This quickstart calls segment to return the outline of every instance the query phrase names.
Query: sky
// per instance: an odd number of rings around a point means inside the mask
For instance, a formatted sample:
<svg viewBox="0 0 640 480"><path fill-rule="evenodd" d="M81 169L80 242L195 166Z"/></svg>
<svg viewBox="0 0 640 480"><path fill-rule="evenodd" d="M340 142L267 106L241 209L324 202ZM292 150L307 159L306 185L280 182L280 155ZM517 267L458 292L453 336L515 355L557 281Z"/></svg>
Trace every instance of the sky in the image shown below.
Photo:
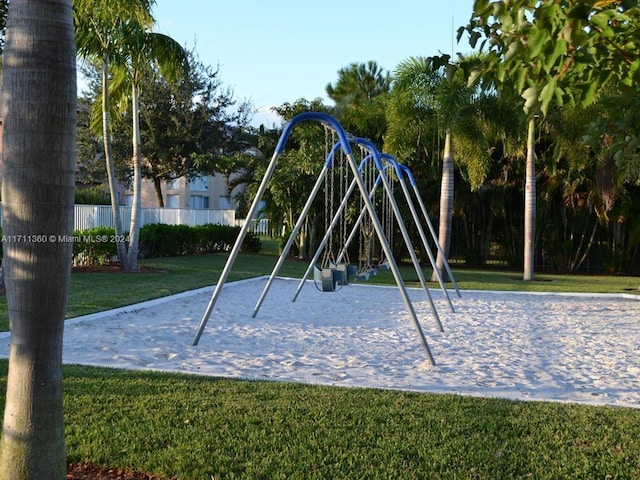
<svg viewBox="0 0 640 480"><path fill-rule="evenodd" d="M336 82L339 70L353 63L363 63L373 60L384 70L391 72L404 60L414 56L430 56L442 53L467 53L471 50L465 38L458 44L455 40L457 28L469 20L474 0L397 0L386 2L368 0L324 0L320 2L295 0L179 0L157 0L153 13L157 23L155 31L168 35L189 49L195 48L203 64L219 67L219 76L224 86L232 89L237 100L250 100L256 111L252 123L256 126L264 122L268 127L281 123L276 115L268 113L270 108L303 98L310 100L320 97L328 104L332 104L326 94L326 85Z"/></svg>

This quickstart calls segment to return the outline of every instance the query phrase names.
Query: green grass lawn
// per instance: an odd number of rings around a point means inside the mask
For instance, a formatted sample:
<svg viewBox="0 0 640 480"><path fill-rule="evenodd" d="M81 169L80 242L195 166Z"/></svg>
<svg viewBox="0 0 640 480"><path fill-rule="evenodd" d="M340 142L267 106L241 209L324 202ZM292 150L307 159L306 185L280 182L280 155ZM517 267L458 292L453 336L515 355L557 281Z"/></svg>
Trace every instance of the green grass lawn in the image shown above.
<svg viewBox="0 0 640 480"><path fill-rule="evenodd" d="M99 465L144 471L164 479L199 480L226 479L528 479L640 479L640 409L589 406L570 404L514 401L369 389L352 389L273 382L248 381L75 366L65 366L65 414L68 457L73 462L91 461ZM163 272L137 273L73 273L69 306L70 317L142 301L215 283L226 259L226 255L145 260L143 265ZM640 286L638 277L538 275L536 282L522 282L519 273L453 269L461 289L480 289L630 293ZM276 257L261 255L240 255L229 280L270 273ZM280 274L299 278L308 264L291 259ZM410 286L418 283L414 268L402 267L403 277ZM7 361L0 361L0 390L5 390ZM381 272L371 283L394 283L389 272ZM0 310L6 331L6 304L3 297Z"/></svg>
<svg viewBox="0 0 640 480"><path fill-rule="evenodd" d="M368 389L353 389L284 383L229 380L157 373L144 373L70 366L65 368L67 444L70 460L78 462L90 459L98 464L123 466L172 478L205 480L238 478L255 479L511 479L573 479L640 478L640 411L632 409L581 406L555 403L535 403Z"/></svg>

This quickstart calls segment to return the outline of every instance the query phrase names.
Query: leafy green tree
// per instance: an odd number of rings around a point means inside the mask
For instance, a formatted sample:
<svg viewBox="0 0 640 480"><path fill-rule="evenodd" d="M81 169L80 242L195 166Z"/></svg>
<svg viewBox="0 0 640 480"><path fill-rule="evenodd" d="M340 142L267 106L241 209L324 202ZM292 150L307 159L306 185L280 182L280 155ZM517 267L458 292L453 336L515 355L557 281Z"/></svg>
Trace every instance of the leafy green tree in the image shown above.
<svg viewBox="0 0 640 480"><path fill-rule="evenodd" d="M236 102L232 91L223 88L218 71L200 61L195 51L189 51L188 74L176 83L169 82L161 76L147 75L143 81L140 99L140 116L142 141L145 146L143 169L143 176L153 181L158 205L164 206L162 195L162 182L181 177L193 177L198 174L212 174L222 169L226 171L226 163L249 148L252 142L244 133L247 129L251 107L249 102Z"/></svg>
<svg viewBox="0 0 640 480"><path fill-rule="evenodd" d="M471 18L467 26L459 29L458 38L466 31L474 48L481 38L480 48L488 52L483 62L478 64L471 79L482 78L502 87L512 88L523 97L525 111L529 116L529 129L527 155L527 173L525 209L525 263L523 279L533 280L535 205L535 163L533 143L536 114L547 114L551 105L587 105L593 102L602 86L612 80L629 87L629 97L638 96L632 91L640 74L640 59L637 54L637 45L640 38L640 11L636 0L613 2L606 0L524 0L502 1L476 0ZM639 145L636 135L633 144Z"/></svg>
<svg viewBox="0 0 640 480"><path fill-rule="evenodd" d="M329 96L336 104L335 115L345 129L358 136L371 140L374 144L381 145L386 128L385 111L389 93L391 89L391 76L389 72L385 72L374 60L366 63L353 63L338 71L338 78L335 84L326 85L326 91Z"/></svg>
<svg viewBox="0 0 640 480"><path fill-rule="evenodd" d="M287 143L287 148L280 158L276 169L269 184L269 188L263 198L265 205L263 212L270 220L272 224L282 226L285 232L291 231L306 201L321 170L327 154L325 132L322 126L315 122L304 122L294 129ZM230 190L239 185L246 185L241 198L237 198L240 205L249 204L258 188L281 133L281 129L261 130L258 140L258 147L265 156L244 156L244 163L237 165L239 174L230 179ZM314 249L323 213L323 199L318 198L306 219L295 242L300 256L304 257ZM331 113L331 107L324 105L320 99L312 100L300 99L292 104L286 103L276 109L277 113L286 121L303 112L316 111Z"/></svg>
<svg viewBox="0 0 640 480"><path fill-rule="evenodd" d="M72 262L72 243L63 240L72 234L75 161L76 95L76 55L71 0L11 0L7 21L7 31L2 78L3 154L2 176L3 234L8 241L3 244L7 304L11 333L9 367L0 453L0 478L13 480L64 479L66 474L62 380L62 359L63 331Z"/></svg>

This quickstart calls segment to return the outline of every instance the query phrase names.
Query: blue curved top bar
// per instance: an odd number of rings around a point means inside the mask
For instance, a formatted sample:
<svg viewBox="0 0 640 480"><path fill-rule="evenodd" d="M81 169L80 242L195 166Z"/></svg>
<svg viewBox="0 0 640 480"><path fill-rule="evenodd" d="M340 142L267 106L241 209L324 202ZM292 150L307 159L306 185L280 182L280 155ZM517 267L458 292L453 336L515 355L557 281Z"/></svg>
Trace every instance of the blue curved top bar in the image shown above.
<svg viewBox="0 0 640 480"><path fill-rule="evenodd" d="M276 147L275 154L281 154L284 150L285 146L293 128L299 123L304 121L313 120L327 124L333 128L338 136L339 142L345 155L351 155L352 153L347 134L339 122L329 114L321 112L306 112L297 115L287 123Z"/></svg>
<svg viewBox="0 0 640 480"><path fill-rule="evenodd" d="M363 158L359 166L358 171L362 172L362 170L366 164L368 162L372 160L373 159L373 155L372 154L368 154L367 156Z"/></svg>
<svg viewBox="0 0 640 480"><path fill-rule="evenodd" d="M376 165L376 168L382 172L383 168L381 160L380 153L377 149L373 144L373 143L366 139L358 137L354 137L352 141L357 145L361 145L365 147L372 155Z"/></svg>
<svg viewBox="0 0 640 480"><path fill-rule="evenodd" d="M396 174L398 178L402 178L403 176L403 171L401 167L402 167L396 159L391 155L386 153L382 153L381 156L382 159L387 161L392 165L395 170Z"/></svg>
<svg viewBox="0 0 640 480"><path fill-rule="evenodd" d="M400 164L399 163L400 167L401 168L408 178L410 183L413 187L417 187L417 184L415 179L410 169L406 165Z"/></svg>

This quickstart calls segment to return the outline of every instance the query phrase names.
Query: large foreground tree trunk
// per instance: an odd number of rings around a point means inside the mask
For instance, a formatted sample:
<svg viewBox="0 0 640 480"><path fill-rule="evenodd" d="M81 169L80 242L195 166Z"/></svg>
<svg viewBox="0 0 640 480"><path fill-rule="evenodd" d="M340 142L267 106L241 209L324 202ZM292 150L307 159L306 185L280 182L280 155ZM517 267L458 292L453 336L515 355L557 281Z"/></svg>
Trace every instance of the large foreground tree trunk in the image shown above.
<svg viewBox="0 0 640 480"><path fill-rule="evenodd" d="M4 121L2 187L4 234L4 261L11 340L5 411L0 449L0 480L64 479L66 475L62 383L62 340L72 257L72 243L66 239L72 234L75 166L76 90L76 62L71 0L10 0L8 25L3 63L2 115Z"/></svg>

